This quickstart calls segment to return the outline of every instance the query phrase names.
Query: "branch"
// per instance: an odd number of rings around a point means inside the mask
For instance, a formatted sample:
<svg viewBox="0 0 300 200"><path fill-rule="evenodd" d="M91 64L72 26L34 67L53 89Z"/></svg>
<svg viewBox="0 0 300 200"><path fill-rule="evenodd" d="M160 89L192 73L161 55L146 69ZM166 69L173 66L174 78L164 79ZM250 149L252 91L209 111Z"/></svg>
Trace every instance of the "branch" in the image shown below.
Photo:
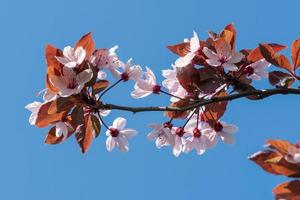
<svg viewBox="0 0 300 200"><path fill-rule="evenodd" d="M275 88L277 89L257 90L252 90L254 91L240 93L226 96L222 97L217 97L209 99L203 99L191 105L183 107L172 107L168 106L164 107L155 106L143 107L131 107L112 104L106 104L104 103L99 106L98 105L98 109L119 110L127 111L135 113L139 112L154 111L185 111L189 110L210 104L218 102L226 101L230 101L236 99L242 98L244 97L255 96L255 98L250 99L253 100L260 100L274 95L281 94L285 95L290 94L295 94L300 95L300 89L292 88Z"/></svg>

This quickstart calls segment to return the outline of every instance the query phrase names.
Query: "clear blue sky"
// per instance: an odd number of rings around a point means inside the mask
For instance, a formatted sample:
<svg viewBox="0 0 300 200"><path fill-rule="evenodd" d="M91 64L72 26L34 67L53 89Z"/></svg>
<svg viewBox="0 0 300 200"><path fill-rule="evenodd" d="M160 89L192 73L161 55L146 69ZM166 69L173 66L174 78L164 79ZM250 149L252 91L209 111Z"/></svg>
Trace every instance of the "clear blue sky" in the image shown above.
<svg viewBox="0 0 300 200"><path fill-rule="evenodd" d="M259 102L250 102L246 100L231 101L229 109L223 119L228 122L237 124L241 130L236 134L237 143L232 146L220 144L214 149L200 157L192 153L175 158L169 149L157 150L154 145L146 140L146 135L150 129L146 127L149 122L161 122L165 119L158 113L146 113L134 115L122 112L115 112L106 119L109 124L116 116L128 117L129 126L139 130L139 135L130 141L130 153L122 154L117 151L109 154L105 148L105 137L103 133L94 143L86 155L82 155L73 137L61 145L48 146L43 143L46 129L38 129L28 124L29 112L23 107L35 99L36 93L44 87L45 66L44 49L46 43L50 43L61 48L74 42L85 33L92 31L97 47L111 47L117 43L120 47L118 51L123 60L133 57L137 63L151 67L162 81L161 70L168 67L177 58L165 48L166 45L176 43L192 35L193 30L197 31L201 38L206 37L206 32L211 29L217 31L221 30L227 23L234 22L238 31L238 48L253 48L260 42L275 42L289 45L296 37L300 36L299 15L300 1L269 1L253 0L249 1L227 0L204 1L190 0L181 1L163 0L139 1L128 0L124 1L80 0L65 1L59 0L43 1L35 0L2 0L0 4L1 77L0 81L1 95L1 146L0 183L1 199L10 200L21 200L26 199L35 200L70 199L74 200L107 199L113 200L122 199L126 200L139 199L148 200L171 199L175 200L194 199L212 199L248 200L272 199L272 187L287 179L267 174L254 164L247 160L247 156L259 150L267 138L278 138L296 141L299 137L300 130L298 117L299 109L299 96L279 96ZM112 102L133 105L168 104L168 98L151 97L143 100L133 100L128 96L133 84L118 87L117 94L109 96ZM263 82L261 87L268 87Z"/></svg>

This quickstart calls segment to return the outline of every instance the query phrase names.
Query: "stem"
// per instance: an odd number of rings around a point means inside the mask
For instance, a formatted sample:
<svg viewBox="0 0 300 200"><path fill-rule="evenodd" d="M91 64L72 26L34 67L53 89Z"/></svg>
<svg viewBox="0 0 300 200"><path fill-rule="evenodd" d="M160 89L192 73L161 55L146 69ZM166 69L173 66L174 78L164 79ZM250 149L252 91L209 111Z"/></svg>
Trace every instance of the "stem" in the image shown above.
<svg viewBox="0 0 300 200"><path fill-rule="evenodd" d="M184 125L183 124L182 128L186 128L185 127L195 113L197 109L195 109L186 121Z"/></svg>
<svg viewBox="0 0 300 200"><path fill-rule="evenodd" d="M105 93L106 93L114 87L123 80L122 78L117 81L112 85L105 90L99 95L98 100L98 102Z"/></svg>
<svg viewBox="0 0 300 200"><path fill-rule="evenodd" d="M182 98L167 92L162 90L160 90L161 93L174 97L181 100L190 101L186 99L184 99Z"/></svg>
<svg viewBox="0 0 300 200"><path fill-rule="evenodd" d="M106 125L99 112L97 112L97 116L98 114L99 119L106 129L109 130L109 127Z"/></svg>

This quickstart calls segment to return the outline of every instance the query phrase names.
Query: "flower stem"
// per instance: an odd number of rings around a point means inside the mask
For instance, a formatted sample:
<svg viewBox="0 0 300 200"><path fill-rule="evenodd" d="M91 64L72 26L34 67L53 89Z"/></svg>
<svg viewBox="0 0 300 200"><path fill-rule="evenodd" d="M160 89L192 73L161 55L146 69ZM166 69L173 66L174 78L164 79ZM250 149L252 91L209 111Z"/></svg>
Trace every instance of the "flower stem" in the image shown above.
<svg viewBox="0 0 300 200"><path fill-rule="evenodd" d="M112 85L105 90L99 95L98 100L98 102L105 93L106 93L118 84L123 80L122 78L117 81Z"/></svg>

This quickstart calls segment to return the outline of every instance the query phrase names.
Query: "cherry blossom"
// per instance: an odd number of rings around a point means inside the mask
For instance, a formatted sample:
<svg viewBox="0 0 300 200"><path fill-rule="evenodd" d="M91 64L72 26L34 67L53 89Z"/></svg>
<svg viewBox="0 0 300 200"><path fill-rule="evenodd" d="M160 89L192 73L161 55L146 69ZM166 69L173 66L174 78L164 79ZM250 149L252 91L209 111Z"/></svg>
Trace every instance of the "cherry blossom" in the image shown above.
<svg viewBox="0 0 300 200"><path fill-rule="evenodd" d="M222 48L216 48L217 53L216 53L208 48L206 47L203 48L203 52L207 58L206 61L208 64L215 67L222 66L225 70L234 71L238 70L238 68L235 64L241 61L244 57L245 56L241 53L231 49L230 45L225 42L223 43L222 44Z"/></svg>
<svg viewBox="0 0 300 200"><path fill-rule="evenodd" d="M164 146L174 145L174 136L172 133L172 124L168 123L164 123L166 124L154 124L148 125L154 130L150 132L147 136L148 139L152 141L155 140L156 146L158 148L160 148Z"/></svg>
<svg viewBox="0 0 300 200"><path fill-rule="evenodd" d="M110 126L106 133L106 134L108 137L106 141L106 147L108 151L112 151L113 150L115 146L121 151L123 152L127 152L129 149L128 139L136 135L137 133L137 131L133 129L124 129L126 125L127 121L127 120L121 117L119 117L115 119L112 126Z"/></svg>
<svg viewBox="0 0 300 200"><path fill-rule="evenodd" d="M35 101L32 103L28 104L25 108L32 112L29 118L29 122L31 125L35 125L37 117L38 111L39 113L40 108L43 104L43 103Z"/></svg>
<svg viewBox="0 0 300 200"><path fill-rule="evenodd" d="M177 157L180 155L183 150L183 147L185 142L185 138L186 132L184 128L185 127L181 127L175 128L175 126L172 130L172 134L174 135L174 140L173 151L173 155Z"/></svg>
<svg viewBox="0 0 300 200"><path fill-rule="evenodd" d="M178 67L185 67L191 63L193 59L196 55L197 52L200 48L200 44L199 39L196 32L194 30L193 35L193 36L189 42L190 44L190 50L185 56L181 57L178 58L175 62L175 66ZM187 41L186 39L185 41Z"/></svg>
<svg viewBox="0 0 300 200"><path fill-rule="evenodd" d="M267 69L270 65L271 64L264 59L262 59L260 60L255 62L245 68L244 72L247 73L247 74L250 79L257 80L261 80L261 78L266 78L268 77L268 73Z"/></svg>
<svg viewBox="0 0 300 200"><path fill-rule="evenodd" d="M145 78L143 79L138 79L134 87L134 91L131 92L131 96L134 98L142 98L147 96L153 93L158 94L159 94L160 90L160 86L156 84L156 78L152 70L147 67L146 68L147 71L144 74Z"/></svg>
<svg viewBox="0 0 300 200"><path fill-rule="evenodd" d="M64 48L63 53L63 57L56 56L56 58L60 63L69 68L74 68L79 65L83 62L86 56L86 51L81 47L77 47L74 51L74 48L68 46Z"/></svg>
<svg viewBox="0 0 300 200"><path fill-rule="evenodd" d="M162 75L166 78L162 83L163 86L169 90L169 93L175 96L182 98L184 98L187 94L186 90L182 87L177 78L177 74L176 67L175 65L172 65L173 69L164 70L162 71ZM171 102L175 102L179 100L179 99L175 97L172 97L170 98Z"/></svg>
<svg viewBox="0 0 300 200"><path fill-rule="evenodd" d="M238 131L238 127L234 125L230 124L227 124L223 121L218 121L210 131L208 129L206 133L210 142L208 146L208 147L212 147L217 143L218 137L220 137L222 141L223 141L228 144L233 144L235 141L233 136L233 132L234 133Z"/></svg>
<svg viewBox="0 0 300 200"><path fill-rule="evenodd" d="M299 147L295 147L293 146L289 148L288 149L288 153L285 157L286 161L290 162L291 163L300 163L300 149Z"/></svg>
<svg viewBox="0 0 300 200"><path fill-rule="evenodd" d="M141 79L142 73L143 75L142 68L138 65L136 65L132 63L132 58L128 60L127 63L121 63L120 69L121 67L122 69L121 73L117 68L111 68L111 71L115 77L120 78L124 81L132 80L137 81L140 77Z"/></svg>
<svg viewBox="0 0 300 200"><path fill-rule="evenodd" d="M190 136L185 141L183 148L183 152L187 153L195 149L198 155L200 155L204 153L207 147L211 141L208 138L206 134L210 131L209 125L207 123L194 118L189 121L190 122L186 125L185 129Z"/></svg>
<svg viewBox="0 0 300 200"><path fill-rule="evenodd" d="M71 69L67 67L63 67L63 72L62 76L53 76L49 79L53 85L54 86L59 89L59 95L63 97L67 97L76 94L80 93L84 86L89 80L91 80L93 73L91 69L87 69L77 74Z"/></svg>

